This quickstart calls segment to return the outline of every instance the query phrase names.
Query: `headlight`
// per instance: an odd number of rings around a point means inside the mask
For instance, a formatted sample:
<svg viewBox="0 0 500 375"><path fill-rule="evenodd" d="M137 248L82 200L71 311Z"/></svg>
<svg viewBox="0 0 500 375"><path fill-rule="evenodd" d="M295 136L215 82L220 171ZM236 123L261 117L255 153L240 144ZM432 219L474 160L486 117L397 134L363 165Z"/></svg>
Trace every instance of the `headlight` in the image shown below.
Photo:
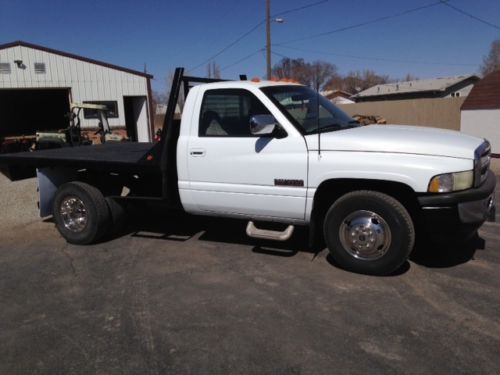
<svg viewBox="0 0 500 375"><path fill-rule="evenodd" d="M442 174L433 177L429 183L428 192L437 193L444 193L468 189L473 186L474 177L474 173L471 169L470 171Z"/></svg>

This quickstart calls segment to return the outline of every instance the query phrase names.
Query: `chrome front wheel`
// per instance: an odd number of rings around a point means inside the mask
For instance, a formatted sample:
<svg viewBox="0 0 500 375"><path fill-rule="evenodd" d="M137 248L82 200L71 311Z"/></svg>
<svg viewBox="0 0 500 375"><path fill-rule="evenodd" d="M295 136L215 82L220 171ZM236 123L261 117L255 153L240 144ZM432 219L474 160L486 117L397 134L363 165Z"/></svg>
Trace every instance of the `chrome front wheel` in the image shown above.
<svg viewBox="0 0 500 375"><path fill-rule="evenodd" d="M342 268L361 273L381 275L387 275L398 269L407 259L414 245L415 233L413 222L411 217L403 204L393 197L378 191L360 190L345 194L333 203L325 216L324 225L324 231L325 241L330 251L330 255L333 261Z"/></svg>
<svg viewBox="0 0 500 375"><path fill-rule="evenodd" d="M345 217L339 229L339 234L340 240L344 248L355 258L365 260L375 260L380 258L385 255L389 248L391 243L391 231L389 226L383 218L374 212L366 210L358 210Z"/></svg>

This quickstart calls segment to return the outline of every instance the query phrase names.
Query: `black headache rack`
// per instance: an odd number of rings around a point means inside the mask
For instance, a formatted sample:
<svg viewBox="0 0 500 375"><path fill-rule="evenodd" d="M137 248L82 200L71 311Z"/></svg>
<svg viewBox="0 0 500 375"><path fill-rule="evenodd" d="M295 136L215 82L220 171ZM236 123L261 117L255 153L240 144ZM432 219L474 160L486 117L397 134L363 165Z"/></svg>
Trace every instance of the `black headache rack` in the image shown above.
<svg viewBox="0 0 500 375"><path fill-rule="evenodd" d="M176 206L180 202L177 185L176 150L177 142L180 130L180 121L175 119L175 110L182 87L185 97L194 84L218 82L225 80L184 76L184 68L176 68L173 79L168 102L167 110L162 129L162 134L160 142L156 144L123 142L119 143L107 143L100 145L43 150L12 154L0 154L0 172L13 181L35 177L37 168L55 167L76 170L89 170L107 173L115 172L132 174L139 173L146 173L160 175L162 186L160 199L165 200L168 206ZM246 76L240 75L240 80L246 80ZM149 198L145 196L141 198Z"/></svg>

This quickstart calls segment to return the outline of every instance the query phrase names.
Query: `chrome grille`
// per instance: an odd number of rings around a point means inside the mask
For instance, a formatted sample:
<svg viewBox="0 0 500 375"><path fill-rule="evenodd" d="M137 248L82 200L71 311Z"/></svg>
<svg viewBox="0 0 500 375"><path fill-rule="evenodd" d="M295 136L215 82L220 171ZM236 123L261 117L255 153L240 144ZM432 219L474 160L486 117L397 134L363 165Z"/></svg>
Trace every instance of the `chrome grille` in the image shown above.
<svg viewBox="0 0 500 375"><path fill-rule="evenodd" d="M475 151L475 158L474 162L475 166L475 177L474 179L476 187L481 185L485 181L487 177L490 165L491 153L491 147L489 142L485 140Z"/></svg>

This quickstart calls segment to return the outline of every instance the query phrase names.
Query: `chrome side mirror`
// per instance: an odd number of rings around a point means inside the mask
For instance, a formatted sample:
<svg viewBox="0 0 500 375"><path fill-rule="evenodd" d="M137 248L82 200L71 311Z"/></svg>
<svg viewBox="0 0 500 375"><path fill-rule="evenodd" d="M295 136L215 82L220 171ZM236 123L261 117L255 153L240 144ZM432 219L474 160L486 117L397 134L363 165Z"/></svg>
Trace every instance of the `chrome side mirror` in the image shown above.
<svg viewBox="0 0 500 375"><path fill-rule="evenodd" d="M252 135L256 135L260 136L269 135L273 134L278 125L276 119L271 115L256 115L250 118L250 131Z"/></svg>

